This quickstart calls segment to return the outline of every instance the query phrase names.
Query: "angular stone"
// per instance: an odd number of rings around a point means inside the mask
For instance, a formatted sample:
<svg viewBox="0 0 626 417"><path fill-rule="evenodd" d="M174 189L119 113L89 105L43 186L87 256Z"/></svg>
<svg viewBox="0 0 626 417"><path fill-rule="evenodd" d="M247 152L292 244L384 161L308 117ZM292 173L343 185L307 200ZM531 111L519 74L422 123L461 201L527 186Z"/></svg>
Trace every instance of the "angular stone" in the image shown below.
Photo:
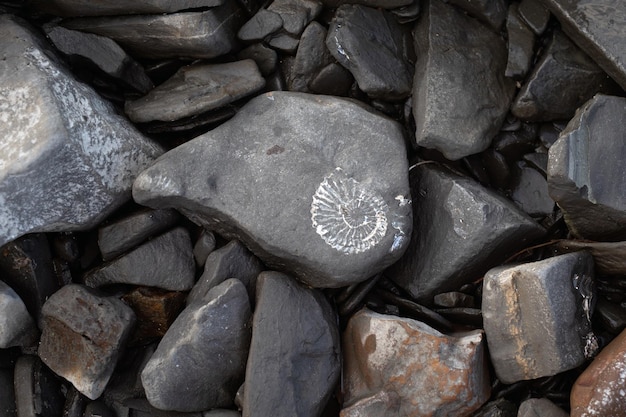
<svg viewBox="0 0 626 417"><path fill-rule="evenodd" d="M274 50L261 43L256 43L242 50L237 54L237 58L241 60L250 59L254 60L263 76L267 76L273 73L276 69L278 61L278 55Z"/></svg>
<svg viewBox="0 0 626 417"><path fill-rule="evenodd" d="M14 377L17 417L37 417L58 416L62 415L63 409L63 396L60 381L47 367L43 366L42 362L37 356L27 355L21 355L16 363Z"/></svg>
<svg viewBox="0 0 626 417"><path fill-rule="evenodd" d="M535 37L532 31L522 20L519 14L517 4L511 4L509 8L506 26L508 38L508 58L505 72L505 76L519 79L523 78L529 70L533 56Z"/></svg>
<svg viewBox="0 0 626 417"><path fill-rule="evenodd" d="M511 194L511 198L518 206L522 210L530 216L546 216L552 213L554 209L554 202L548 192L548 185L547 181L542 174L533 168L521 165L519 174L513 190Z"/></svg>
<svg viewBox="0 0 626 417"><path fill-rule="evenodd" d="M315 0L275 0L266 8L270 11L278 14L281 18L283 22L282 28L289 34L295 37L299 37L305 28L322 10L322 2Z"/></svg>
<svg viewBox="0 0 626 417"><path fill-rule="evenodd" d="M468 416L488 400L490 393L489 373L486 364L484 336L481 331L474 331L452 336L447 336L419 321L375 313L364 309L351 318L343 335L344 357L344 381L345 401L341 416L346 417L395 415L400 416L428 416L451 415L461 417Z"/></svg>
<svg viewBox="0 0 626 417"><path fill-rule="evenodd" d="M239 39L245 42L250 42L261 41L269 35L276 32L282 28L283 24L283 20L279 14L266 9L260 9L256 14L241 27L237 35Z"/></svg>
<svg viewBox="0 0 626 417"><path fill-rule="evenodd" d="M590 252L594 258L594 262L597 273L602 275L617 276L622 276L626 275L626 242L593 242L574 240L560 240L551 247L555 253L560 254L585 250Z"/></svg>
<svg viewBox="0 0 626 417"><path fill-rule="evenodd" d="M74 284L62 288L50 297L43 307L43 319L42 334L38 353L43 362L58 375L68 380L83 394L92 400L98 398L104 390L113 372L121 349L130 333L135 321L135 316L131 308L118 299L102 297L89 288Z"/></svg>
<svg viewBox="0 0 626 417"><path fill-rule="evenodd" d="M532 398L521 402L518 412L517 417L534 417L538 416L545 417L568 417L571 415L546 398Z"/></svg>
<svg viewBox="0 0 626 417"><path fill-rule="evenodd" d="M302 34L291 72L288 81L289 91L310 92L309 85L313 79L319 72L323 68L334 61L325 43L327 31L322 25L317 22L311 22L307 27Z"/></svg>
<svg viewBox="0 0 626 417"><path fill-rule="evenodd" d="M482 302L484 326L493 365L498 378L505 384L552 375L577 367L594 354L594 346L597 342L591 330L590 320L595 296L592 256L586 251L558 256L517 266L504 266L491 269L485 276Z"/></svg>
<svg viewBox="0 0 626 417"><path fill-rule="evenodd" d="M557 141L549 150L548 181L550 195L562 209L566 223L574 235L591 240L608 241L626 240L626 195L623 191L623 185L626 180L626 172L623 168L623 162L626 157L626 130L615 128L626 123L626 98L598 95L578 110Z"/></svg>
<svg viewBox="0 0 626 417"><path fill-rule="evenodd" d="M409 5L413 3L413 0L321 0L324 5L331 8L336 8L344 4L358 4L374 8L393 9Z"/></svg>
<svg viewBox="0 0 626 417"><path fill-rule="evenodd" d="M196 64L183 67L172 77L141 98L131 101L127 101L125 105L125 112L132 121L142 123L158 120L163 121L174 121L216 109L253 93L264 87L265 82L254 60L248 60L219 64Z"/></svg>
<svg viewBox="0 0 626 417"><path fill-rule="evenodd" d="M403 137L398 124L375 114L355 102L333 97L273 91L253 99L241 109L234 118L210 132L172 150L139 177L134 186L134 198L138 203L154 207L174 207L197 223L226 237L239 239L266 264L291 272L300 280L315 287L339 287L362 281L394 262L403 253L411 231L411 212L408 197L407 164Z"/></svg>
<svg viewBox="0 0 626 417"><path fill-rule="evenodd" d="M503 24L507 16L507 4L505 0L448 0L446 1L466 11L473 16L485 23L493 29L499 31Z"/></svg>
<svg viewBox="0 0 626 417"><path fill-rule="evenodd" d="M142 14L159 14L176 12L181 10L214 7L221 5L226 0L179 0L174 2L166 0L143 0L139 2L131 2L112 0L100 0L96 2L86 2L74 0L37 0L33 2L33 6L39 10L47 12L55 15L68 17L73 16L92 16L115 15Z"/></svg>
<svg viewBox="0 0 626 417"><path fill-rule="evenodd" d="M0 246L26 233L38 231L66 231L92 228L129 199L129 187L138 171L144 168L163 151L158 145L145 138L127 121L118 115L113 108L88 86L78 82L59 64L42 40L21 21L4 14L0 19L0 54L4 57L0 64L0 133L3 138L0 150Z"/></svg>
<svg viewBox="0 0 626 417"><path fill-rule="evenodd" d="M519 13L522 18L535 34L539 36L543 34L547 27L551 15L548 9L543 5L542 0L522 0L519 4Z"/></svg>
<svg viewBox="0 0 626 417"><path fill-rule="evenodd" d="M0 281L0 348L4 349L13 346L20 346L25 347L34 346L38 340L38 330L34 321L27 310L23 302L14 290L2 281Z"/></svg>
<svg viewBox="0 0 626 417"><path fill-rule="evenodd" d="M413 168L411 172L414 218L413 229L417 231L412 237L409 247L402 259L388 270L388 276L418 300L430 304L437 293L454 290L481 277L489 268L504 261L505 257L530 244L544 234L545 230L508 200L485 188L473 180L465 178L432 164L425 164Z"/></svg>
<svg viewBox="0 0 626 417"><path fill-rule="evenodd" d="M388 100L400 100L406 98L411 92L412 68L407 60L408 52L405 48L408 43L404 41L406 35L402 28L388 12L363 6L346 4L339 7L336 11L330 25L326 39L326 45L336 60L352 73L361 90L371 97Z"/></svg>
<svg viewBox="0 0 626 417"><path fill-rule="evenodd" d="M270 36L267 40L267 44L271 47L279 51L289 55L293 55L296 51L299 45L299 39L294 37L290 35L285 32L280 32Z"/></svg>
<svg viewBox="0 0 626 417"><path fill-rule="evenodd" d="M252 339L246 369L242 417L293 417L312 417L319 416L330 398L340 374L340 345L335 313L319 290L304 287L288 276L277 272L263 272L258 278L256 308L254 313Z"/></svg>
<svg viewBox="0 0 626 417"><path fill-rule="evenodd" d="M340 96L347 96L354 80L351 73L342 66L334 62L321 69L318 73L311 81L309 85L311 91L318 94L322 94Z"/></svg>
<svg viewBox="0 0 626 417"><path fill-rule="evenodd" d="M101 401L97 400L98 401L91 401L86 407L84 413L84 417L118 417L113 410L112 410L105 404Z"/></svg>
<svg viewBox="0 0 626 417"><path fill-rule="evenodd" d="M208 292L201 302L190 304L178 317L161 341L156 351L142 372L141 377L149 402L156 408L167 410L188 411L198 411L231 406L236 392L243 380L251 333L249 322L251 311L247 292L243 284L235 279L229 279Z"/></svg>
<svg viewBox="0 0 626 417"><path fill-rule="evenodd" d="M129 284L147 286L151 286L173 291L185 291L191 289L194 283L195 273L195 265L192 246L189 234L185 228L178 227L143 244L136 249L101 266L87 273L84 279L85 284L91 287L99 287L112 284Z"/></svg>
<svg viewBox="0 0 626 417"><path fill-rule="evenodd" d="M511 107L511 112L518 118L529 121L548 121L560 119L570 119L578 108L597 93L615 91L614 84L602 70L561 32L555 30L545 51L517 95Z"/></svg>
<svg viewBox="0 0 626 417"><path fill-rule="evenodd" d="M194 245L193 252L194 258L198 267L202 267L205 265L207 258L214 250L216 246L216 239L215 235L211 232L207 230L203 230L200 236Z"/></svg>
<svg viewBox="0 0 626 417"><path fill-rule="evenodd" d="M13 371L10 369L0 369L0 417L17 417L16 410L16 401L15 396Z"/></svg>
<svg viewBox="0 0 626 417"><path fill-rule="evenodd" d="M507 53L503 40L493 32L478 22L443 2L430 0L416 27L417 60L413 85L413 113L416 125L416 144L428 148L434 148L443 153L446 158L454 160L485 150L505 119L514 90L514 81L504 77Z"/></svg>

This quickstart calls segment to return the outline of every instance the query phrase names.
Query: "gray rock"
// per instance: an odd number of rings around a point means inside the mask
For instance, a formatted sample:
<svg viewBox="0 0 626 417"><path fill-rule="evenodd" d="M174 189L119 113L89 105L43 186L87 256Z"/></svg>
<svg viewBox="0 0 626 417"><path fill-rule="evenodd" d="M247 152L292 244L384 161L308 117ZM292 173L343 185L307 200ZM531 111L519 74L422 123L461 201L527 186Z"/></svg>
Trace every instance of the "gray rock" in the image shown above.
<svg viewBox="0 0 626 417"><path fill-rule="evenodd" d="M574 368L582 364L595 353L594 345L597 341L591 330L590 319L595 299L593 260L587 251L553 257L540 261L513 266L503 266L492 269L485 275L483 289L483 320L492 362L498 378L505 384L552 375Z"/></svg>
<svg viewBox="0 0 626 417"><path fill-rule="evenodd" d="M539 36L543 34L548 24L551 15L548 9L543 5L542 0L522 0L519 4L519 13L522 18L535 34Z"/></svg>
<svg viewBox="0 0 626 417"><path fill-rule="evenodd" d="M86 60L106 74L143 93L147 92L154 86L143 67L131 57L114 41L106 37L67 29L56 25L45 25L44 29L48 37L59 51L71 58L79 57Z"/></svg>
<svg viewBox="0 0 626 417"><path fill-rule="evenodd" d="M129 199L129 188L137 172L144 168L163 151L160 147L142 136L128 121L117 115L114 109L89 87L76 81L54 58L41 39L22 21L4 14L0 19L0 54L4 57L0 64L0 134L3 138L0 162L0 246L26 233L38 231L64 231L90 229Z"/></svg>
<svg viewBox="0 0 626 417"><path fill-rule="evenodd" d="M235 1L226 1L224 5L202 12L183 12L171 14L77 18L65 20L62 24L68 28L97 34L111 38L117 42L134 57L154 59L171 58L213 58L230 52L236 44L236 32L242 20L242 12Z"/></svg>
<svg viewBox="0 0 626 417"><path fill-rule="evenodd" d="M254 300L254 296L256 285L256 280L263 267L258 258L251 253L237 240L234 240L210 254L206 260L204 271L198 281L193 287L187 298L187 304L191 304L198 301L202 300L210 290L230 278L236 278L244 284L250 296L250 300Z"/></svg>
<svg viewBox="0 0 626 417"><path fill-rule="evenodd" d="M442 293L436 295L434 298L434 305L441 307L467 307L471 308L475 307L475 301L473 296L461 292L455 291L450 292Z"/></svg>
<svg viewBox="0 0 626 417"><path fill-rule="evenodd" d="M322 9L322 2L315 0L275 0L266 8L270 11L279 14L283 22L282 28L289 34L295 37L299 37L307 25L318 16Z"/></svg>
<svg viewBox="0 0 626 417"><path fill-rule="evenodd" d="M540 217L550 215L554 209L554 201L550 196L548 190L548 184L546 179L543 175L533 168L526 166L520 166L520 172L511 194L511 198L518 206L522 210L529 215L535 217Z"/></svg>
<svg viewBox="0 0 626 417"><path fill-rule="evenodd" d="M626 3L618 0L597 0L583 3L571 0L542 0L559 21L566 34L608 74L624 89L626 89Z"/></svg>
<svg viewBox="0 0 626 417"><path fill-rule="evenodd" d="M178 227L143 244L136 249L101 266L87 273L84 279L85 284L91 287L99 287L112 284L128 284L157 287L173 291L185 291L191 289L194 283L195 271L195 263L193 257L193 249L189 234L185 228Z"/></svg>
<svg viewBox="0 0 626 417"><path fill-rule="evenodd" d="M335 61L334 60L325 43L327 31L322 25L314 21L309 24L302 34L290 74L288 81L289 91L310 92L309 85L313 79L323 67Z"/></svg>
<svg viewBox="0 0 626 417"><path fill-rule="evenodd" d="M597 273L602 275L617 276L622 276L626 275L626 242L597 242L563 239L556 242L551 248L555 254L569 253L584 250L590 252L594 259L595 268Z"/></svg>
<svg viewBox="0 0 626 417"><path fill-rule="evenodd" d="M39 10L47 12L55 15L68 17L73 16L92 16L115 15L140 14L159 14L176 12L181 10L202 8L219 6L226 0L179 0L174 2L166 0L144 0L137 2L130 2L114 0L100 0L96 2L85 2L78 0L34 0L31 5Z"/></svg>
<svg viewBox="0 0 626 417"><path fill-rule="evenodd" d="M330 8L335 8L340 6L344 4L358 4L374 8L394 9L412 4L414 0L321 0L324 5Z"/></svg>
<svg viewBox="0 0 626 417"><path fill-rule="evenodd" d="M278 55L274 50L261 43L256 43L242 50L237 54L237 58L241 60L250 59L254 60L263 76L268 76L276 70L278 61Z"/></svg>
<svg viewBox="0 0 626 417"><path fill-rule="evenodd" d="M597 93L615 91L615 85L601 69L585 54L564 35L560 31L555 30L547 47L542 54L540 59L518 93L511 107L511 112L520 119L530 121L549 121L561 119L570 119L578 108Z"/></svg>
<svg viewBox="0 0 626 417"><path fill-rule="evenodd" d="M268 265L292 272L300 280L316 287L339 287L362 281L394 262L404 251L412 229L404 142L399 125L352 101L332 97L274 91L257 97L244 106L234 118L210 132L172 150L139 177L134 186L134 198L138 203L154 207L176 207L195 222L227 237L239 239Z"/></svg>
<svg viewBox="0 0 626 417"><path fill-rule="evenodd" d="M486 149L506 116L514 90L513 81L504 77L507 52L503 41L500 37L477 21L465 15L451 6L432 0L428 2L416 27L415 34L418 55L413 86L413 113L416 125L416 145L437 149L449 159L456 160Z"/></svg>
<svg viewBox="0 0 626 417"><path fill-rule="evenodd" d="M23 355L16 361L14 376L16 407L17 417L37 417L58 416L62 415L64 402L60 381L48 368L44 366L38 357L30 355Z"/></svg>
<svg viewBox="0 0 626 417"><path fill-rule="evenodd" d="M231 406L238 388L243 380L251 335L250 323L251 311L247 293L243 284L235 279L229 279L208 292L200 302L190 304L178 317L161 341L156 351L142 372L141 377L149 402L156 408L167 410L188 411L198 411Z"/></svg>
<svg viewBox="0 0 626 417"><path fill-rule="evenodd" d="M16 410L16 402L15 395L13 370L9 369L0 369L0 417L17 417Z"/></svg>
<svg viewBox="0 0 626 417"><path fill-rule="evenodd" d="M106 404L99 400L95 401L91 401L86 407L84 413L84 417L117 417L114 411L109 408Z"/></svg>
<svg viewBox="0 0 626 417"><path fill-rule="evenodd" d="M34 346L38 340L38 330L34 321L27 310L23 302L14 290L0 280L0 348L6 348L14 346L20 346L25 347Z"/></svg>
<svg viewBox="0 0 626 417"><path fill-rule="evenodd" d="M405 24L413 22L419 17L420 7L420 2L417 0L413 0L411 4L397 8L392 9L391 12L395 17L397 21L401 24Z"/></svg>
<svg viewBox="0 0 626 417"><path fill-rule="evenodd" d="M392 100L400 100L406 98L411 92L412 69L407 59L409 52L405 49L409 43L405 41L406 33L389 12L358 5L347 5L341 6L337 9L329 27L326 44L331 53L338 62L352 73L361 90L373 98Z"/></svg>
<svg viewBox="0 0 626 417"><path fill-rule="evenodd" d="M124 402L131 410L130 416L133 417L203 417L203 412L182 412L167 410L161 410L152 406L146 398L133 398Z"/></svg>
<svg viewBox="0 0 626 417"><path fill-rule="evenodd" d="M135 316L131 308L119 299L99 296L94 290L75 284L70 284L62 288L50 297L43 307L42 311L43 319L42 332L38 355L51 370L69 381L84 395L93 400L98 398L104 390L114 370L119 354L134 325Z"/></svg>
<svg viewBox="0 0 626 417"><path fill-rule="evenodd" d="M285 32L280 32L270 36L266 41L268 45L273 48L277 50L286 54L293 55L296 51L299 45L299 38L294 37Z"/></svg>
<svg viewBox="0 0 626 417"><path fill-rule="evenodd" d="M239 39L245 42L251 42L262 41L265 37L278 31L283 27L283 20L279 14L267 9L260 9L257 13L240 28L237 35Z"/></svg>
<svg viewBox="0 0 626 417"><path fill-rule="evenodd" d="M518 412L517 417L534 417L538 416L545 417L569 417L570 414L560 408L547 398L532 398L521 402Z"/></svg>
<svg viewBox="0 0 626 417"><path fill-rule="evenodd" d="M256 308L254 313L252 339L246 369L242 417L264 417L268 416L283 417L315 417L321 414L333 391L340 375L340 346L335 314L321 292L302 286L290 277L277 272L264 272L258 277Z"/></svg>
<svg viewBox="0 0 626 417"><path fill-rule="evenodd" d="M193 252L194 258L198 267L202 267L204 266L208 256L214 251L216 244L216 239L215 235L211 232L207 230L203 230L200 236L194 245Z"/></svg>
<svg viewBox="0 0 626 417"><path fill-rule="evenodd" d="M333 62L322 68L309 84L310 90L315 93L320 94L340 96L347 96L354 80L352 74L342 66L337 63Z"/></svg>
<svg viewBox="0 0 626 417"><path fill-rule="evenodd" d="M522 19L519 13L517 4L511 4L509 8L506 27L508 38L508 56L505 76L520 79L524 78L530 67L533 56L535 37L533 32Z"/></svg>
<svg viewBox="0 0 626 417"><path fill-rule="evenodd" d="M141 98L131 101L127 101L125 105L125 112L132 121L142 123L158 120L163 121L174 121L216 109L253 93L264 87L265 81L261 75L257 66L253 60L248 60L219 64L196 64L183 67L173 76Z"/></svg>
<svg viewBox="0 0 626 417"><path fill-rule="evenodd" d="M471 15L477 18L489 26L497 31L499 31L505 21L507 14L507 2L504 0L443 0L466 11Z"/></svg>
<svg viewBox="0 0 626 417"><path fill-rule="evenodd" d="M465 178L432 164L425 164L411 169L414 218L413 229L418 232L413 234L409 247L402 259L388 270L388 276L418 300L428 304L432 303L435 294L456 289L479 278L490 268L504 261L505 257L530 244L544 234L545 230L508 200L485 188L473 180Z"/></svg>
<svg viewBox="0 0 626 417"><path fill-rule="evenodd" d="M626 121L626 98L598 95L578 110L557 141L549 150L548 181L550 195L563 211L565 220L570 230L577 236L592 240L605 241L626 240L626 195L623 191L623 186L626 179L626 172L623 168L623 161L626 156L626 131L615 126L622 126Z"/></svg>
<svg viewBox="0 0 626 417"><path fill-rule="evenodd" d="M473 417L516 417L518 409L517 405L510 401L503 398L499 398L499 399L489 402L473 415Z"/></svg>
<svg viewBox="0 0 626 417"><path fill-rule="evenodd" d="M203 413L202 417L241 417L241 413L237 411L231 410L216 410L218 409L209 411Z"/></svg>

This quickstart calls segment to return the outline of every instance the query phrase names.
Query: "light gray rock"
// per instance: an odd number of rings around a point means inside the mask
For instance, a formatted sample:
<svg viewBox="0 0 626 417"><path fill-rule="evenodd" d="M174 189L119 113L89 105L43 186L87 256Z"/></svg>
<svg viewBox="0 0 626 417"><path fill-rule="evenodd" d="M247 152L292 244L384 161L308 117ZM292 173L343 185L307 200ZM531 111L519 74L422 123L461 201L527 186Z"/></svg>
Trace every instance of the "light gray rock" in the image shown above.
<svg viewBox="0 0 626 417"><path fill-rule="evenodd" d="M36 9L56 15L68 17L73 16L92 16L115 15L142 14L159 14L176 12L181 10L202 8L218 6L229 0L178 0L173 2L168 0L146 0L131 2L115 0L101 0L90 2L86 2L79 0L35 0L32 4Z"/></svg>
<svg viewBox="0 0 626 417"><path fill-rule="evenodd" d="M339 287L362 281L394 262L403 253L411 232L411 218L404 139L398 124L369 110L356 102L338 98L297 93L273 92L257 97L244 106L235 117L212 131L172 150L139 176L133 188L136 202L153 207L174 207L197 223L228 237L239 239L267 265L291 272L300 280L315 287Z"/></svg>
<svg viewBox="0 0 626 417"><path fill-rule="evenodd" d="M35 345L38 339L39 332L33 319L27 310L22 300L13 289L0 280L0 348L4 349L9 347L16 346L28 347Z"/></svg>
<svg viewBox="0 0 626 417"><path fill-rule="evenodd" d="M137 173L149 165L163 151L159 146L141 135L128 121L116 114L115 110L89 87L76 81L68 71L59 64L42 40L24 22L4 14L0 19L0 54L4 57L0 63L0 134L3 138L0 148L0 246L26 233L38 231L65 231L91 229L129 199L130 186Z"/></svg>
<svg viewBox="0 0 626 417"><path fill-rule="evenodd" d="M532 398L521 402L518 412L517 417L534 417L538 416L545 417L568 417L571 415L561 408L560 408L547 398Z"/></svg>

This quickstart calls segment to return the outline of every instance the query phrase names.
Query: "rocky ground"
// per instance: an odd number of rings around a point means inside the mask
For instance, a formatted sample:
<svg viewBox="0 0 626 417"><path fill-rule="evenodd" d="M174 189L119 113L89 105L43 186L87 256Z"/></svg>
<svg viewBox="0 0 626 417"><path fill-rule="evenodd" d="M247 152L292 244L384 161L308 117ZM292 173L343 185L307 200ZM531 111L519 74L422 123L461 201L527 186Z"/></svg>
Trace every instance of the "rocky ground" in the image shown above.
<svg viewBox="0 0 626 417"><path fill-rule="evenodd" d="M193 417L626 416L626 97L626 3L618 0L216 0L146 1L5 0L0 3L0 405L0 417Z"/></svg>

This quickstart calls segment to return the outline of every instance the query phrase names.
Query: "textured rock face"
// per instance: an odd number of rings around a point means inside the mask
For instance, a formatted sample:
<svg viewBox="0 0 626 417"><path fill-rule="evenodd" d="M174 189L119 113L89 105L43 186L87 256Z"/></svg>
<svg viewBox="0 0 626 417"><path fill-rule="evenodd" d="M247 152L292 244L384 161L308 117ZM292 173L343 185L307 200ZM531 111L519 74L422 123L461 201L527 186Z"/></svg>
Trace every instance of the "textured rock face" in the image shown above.
<svg viewBox="0 0 626 417"><path fill-rule="evenodd" d="M341 417L367 417L394 415L409 417L451 415L461 417L469 415L487 401L490 393L489 376L485 360L485 348L482 331L474 331L455 337L446 336L419 321L375 313L368 310L363 310L351 318L343 335L344 355L344 384L346 397Z"/></svg>
<svg viewBox="0 0 626 417"><path fill-rule="evenodd" d="M5 15L0 17L0 53L4 58L0 63L0 134L3 138L0 148L0 246L27 232L90 229L130 198L129 191L136 174L162 153L160 147L145 138L127 121L115 113L112 106L99 97L91 88L76 81L64 68L60 66L37 37L20 21Z"/></svg>
<svg viewBox="0 0 626 417"><path fill-rule="evenodd" d="M136 202L153 207L173 207L207 228L240 240L269 265L291 272L299 279L314 287L336 287L362 281L396 260L404 251L411 232L411 216L407 175L408 170L402 134L395 122L371 112L351 101L336 98L295 93L273 92L255 98L240 110L237 116L216 129L169 152L138 177L133 192Z"/></svg>

